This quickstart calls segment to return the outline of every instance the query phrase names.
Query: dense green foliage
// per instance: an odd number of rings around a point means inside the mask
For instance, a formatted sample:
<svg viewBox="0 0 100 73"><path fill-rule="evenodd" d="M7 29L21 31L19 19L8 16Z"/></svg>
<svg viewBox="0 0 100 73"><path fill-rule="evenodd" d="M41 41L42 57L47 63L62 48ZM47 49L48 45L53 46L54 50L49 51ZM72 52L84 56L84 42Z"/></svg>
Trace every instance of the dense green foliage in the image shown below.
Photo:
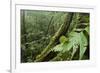
<svg viewBox="0 0 100 73"><path fill-rule="evenodd" d="M90 51L89 44L89 35L90 37L89 30L89 13L81 13L75 12L77 13L66 12L48 11L43 11L21 10L21 61L22 63L27 62L36 62L53 61L61 61L78 60L88 60L89 58L89 49Z"/></svg>

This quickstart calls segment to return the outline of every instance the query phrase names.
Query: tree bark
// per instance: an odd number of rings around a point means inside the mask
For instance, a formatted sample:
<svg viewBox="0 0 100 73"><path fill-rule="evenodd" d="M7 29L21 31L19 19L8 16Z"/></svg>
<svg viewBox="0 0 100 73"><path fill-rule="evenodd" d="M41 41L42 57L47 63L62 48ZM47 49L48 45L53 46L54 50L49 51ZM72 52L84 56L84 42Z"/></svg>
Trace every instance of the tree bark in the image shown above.
<svg viewBox="0 0 100 73"><path fill-rule="evenodd" d="M48 34L49 29L52 22L54 16L52 16L48 25L47 32L44 34Z"/></svg>
<svg viewBox="0 0 100 73"><path fill-rule="evenodd" d="M21 16L22 14L21 22L22 20L21 25L23 26L20 26L24 29L22 31L24 32L22 34L24 35L23 40L24 38L24 44L26 49L27 49L27 45L25 44L27 41L26 35L27 35L26 29L25 16L25 10L22 10Z"/></svg>
<svg viewBox="0 0 100 73"><path fill-rule="evenodd" d="M50 42L47 46L41 53L41 54L37 56L35 61L33 62L39 62L43 61L44 58L49 54L51 50L55 45L56 41L58 41L60 37L60 36L65 35L68 31L70 25L73 17L73 13L69 12L71 13L66 14L66 16L64 20L64 22L60 27L53 37L51 38Z"/></svg>

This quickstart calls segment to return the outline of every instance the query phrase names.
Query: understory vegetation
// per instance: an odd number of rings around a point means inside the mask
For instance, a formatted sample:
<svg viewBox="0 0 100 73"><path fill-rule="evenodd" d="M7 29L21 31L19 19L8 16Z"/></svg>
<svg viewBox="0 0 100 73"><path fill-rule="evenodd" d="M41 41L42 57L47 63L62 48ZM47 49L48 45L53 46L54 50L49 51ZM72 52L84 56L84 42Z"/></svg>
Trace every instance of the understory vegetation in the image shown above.
<svg viewBox="0 0 100 73"><path fill-rule="evenodd" d="M90 49L89 44L90 46L89 38L90 34L89 29L90 25L89 24L90 20L89 22L90 17L89 13L70 12L68 12L52 11L48 11L30 10L22 10L20 11L21 23L21 43L21 61L22 63L31 62L42 62L63 61L80 60L89 60L90 56Z"/></svg>

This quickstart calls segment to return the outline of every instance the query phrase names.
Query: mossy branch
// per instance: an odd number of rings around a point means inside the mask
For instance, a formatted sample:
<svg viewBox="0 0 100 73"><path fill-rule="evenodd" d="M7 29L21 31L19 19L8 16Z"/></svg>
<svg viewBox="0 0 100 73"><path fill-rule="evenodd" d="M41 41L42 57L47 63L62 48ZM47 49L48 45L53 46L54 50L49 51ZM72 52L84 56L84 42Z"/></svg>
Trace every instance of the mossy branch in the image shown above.
<svg viewBox="0 0 100 73"><path fill-rule="evenodd" d="M49 54L51 50L55 45L56 41L58 41L60 37L60 36L65 35L68 31L70 25L72 21L73 15L73 13L69 12L71 13L66 14L66 16L64 22L60 27L53 37L51 38L50 42L47 46L42 52L40 52L42 53L37 56L35 61L33 62L39 62L43 61L44 58Z"/></svg>

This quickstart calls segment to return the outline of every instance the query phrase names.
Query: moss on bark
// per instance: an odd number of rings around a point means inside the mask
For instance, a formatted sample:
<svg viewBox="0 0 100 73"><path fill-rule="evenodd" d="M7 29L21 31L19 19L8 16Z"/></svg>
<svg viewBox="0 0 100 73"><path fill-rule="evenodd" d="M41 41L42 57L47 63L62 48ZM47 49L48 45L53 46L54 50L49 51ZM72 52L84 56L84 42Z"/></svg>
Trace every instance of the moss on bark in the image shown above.
<svg viewBox="0 0 100 73"><path fill-rule="evenodd" d="M59 40L60 36L65 35L68 31L70 25L72 21L73 15L73 13L69 12L71 13L66 14L66 16L64 22L60 27L53 37L51 38L50 42L47 46L46 48L43 48L45 49L41 52L42 53L37 56L35 61L33 62L39 62L43 61L44 58L49 54L51 50L56 44L55 43Z"/></svg>

